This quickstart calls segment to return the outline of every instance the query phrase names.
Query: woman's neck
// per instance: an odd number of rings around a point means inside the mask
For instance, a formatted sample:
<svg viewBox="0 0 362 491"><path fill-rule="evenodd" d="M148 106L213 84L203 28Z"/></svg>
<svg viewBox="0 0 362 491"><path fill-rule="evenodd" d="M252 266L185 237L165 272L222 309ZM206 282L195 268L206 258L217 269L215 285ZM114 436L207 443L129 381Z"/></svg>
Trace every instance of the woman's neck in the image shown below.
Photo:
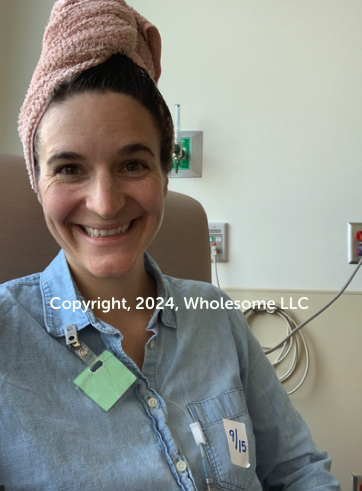
<svg viewBox="0 0 362 491"><path fill-rule="evenodd" d="M143 262L143 257L140 257L134 268L126 275L119 278L102 278L96 277L86 272L79 271L71 267L72 276L80 291L85 300L92 302L95 307L90 306L95 314L108 309L102 308L97 308L99 304L102 306L102 301L109 301L112 307L112 301L120 301L121 309L118 308L118 303L116 303L119 316L127 312L136 313L136 307L139 302L138 297L146 298L149 297L156 297L157 293L156 282L145 270Z"/></svg>
<svg viewBox="0 0 362 491"><path fill-rule="evenodd" d="M152 332L145 330L154 311L146 309L137 310L136 306L141 302L136 298L141 297L145 299L149 297L156 298L157 294L156 281L145 270L142 256L131 271L126 275L119 278L99 278L89 274L83 274L71 268L73 278L86 301L95 302L89 306L96 317L107 323L120 331L122 335L122 347L124 351L136 364L141 371L143 365L145 349L145 345L152 335ZM107 304L101 303L107 300ZM112 299L114 307L112 310Z"/></svg>

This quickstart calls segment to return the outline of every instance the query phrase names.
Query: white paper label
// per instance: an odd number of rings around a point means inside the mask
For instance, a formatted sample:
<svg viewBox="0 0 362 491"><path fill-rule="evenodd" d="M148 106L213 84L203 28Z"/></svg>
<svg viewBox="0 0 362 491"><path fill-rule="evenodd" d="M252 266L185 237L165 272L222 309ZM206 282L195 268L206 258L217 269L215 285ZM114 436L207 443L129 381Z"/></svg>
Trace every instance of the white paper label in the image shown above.
<svg viewBox="0 0 362 491"><path fill-rule="evenodd" d="M245 425L243 423L237 422L231 420L223 419L224 427L228 443L231 460L233 464L241 467L246 468L250 467L248 441L246 433Z"/></svg>

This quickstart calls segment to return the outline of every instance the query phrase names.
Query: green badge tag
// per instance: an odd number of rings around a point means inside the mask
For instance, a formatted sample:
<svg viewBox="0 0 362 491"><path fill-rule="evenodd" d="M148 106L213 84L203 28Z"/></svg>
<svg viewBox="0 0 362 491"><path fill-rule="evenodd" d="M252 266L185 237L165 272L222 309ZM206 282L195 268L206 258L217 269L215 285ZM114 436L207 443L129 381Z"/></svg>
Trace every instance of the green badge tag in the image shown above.
<svg viewBox="0 0 362 491"><path fill-rule="evenodd" d="M136 376L129 370L109 351L105 350L101 354L96 361L91 367L87 367L73 382L78 386L95 402L106 411L110 409L136 380Z"/></svg>

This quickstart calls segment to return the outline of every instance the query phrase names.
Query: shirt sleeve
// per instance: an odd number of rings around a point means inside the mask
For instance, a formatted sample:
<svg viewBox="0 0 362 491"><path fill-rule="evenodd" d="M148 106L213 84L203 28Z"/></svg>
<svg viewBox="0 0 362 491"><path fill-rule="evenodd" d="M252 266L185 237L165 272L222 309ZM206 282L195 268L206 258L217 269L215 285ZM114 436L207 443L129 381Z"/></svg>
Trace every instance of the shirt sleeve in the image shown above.
<svg viewBox="0 0 362 491"><path fill-rule="evenodd" d="M248 410L253 426L256 449L257 475L265 490L312 491L340 491L340 486L335 477L330 473L331 459L328 453L317 448L313 441L308 428L305 422L293 406L286 392L280 383L274 369L248 326L241 310L230 310L228 313L232 330L237 346L241 371L241 377L245 393Z"/></svg>

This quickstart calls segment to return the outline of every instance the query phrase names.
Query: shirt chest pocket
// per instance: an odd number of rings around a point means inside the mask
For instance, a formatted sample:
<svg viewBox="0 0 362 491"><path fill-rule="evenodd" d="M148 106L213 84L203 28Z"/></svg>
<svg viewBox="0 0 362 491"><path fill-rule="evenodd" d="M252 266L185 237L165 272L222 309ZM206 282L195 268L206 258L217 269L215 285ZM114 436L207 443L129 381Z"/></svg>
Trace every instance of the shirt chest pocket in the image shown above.
<svg viewBox="0 0 362 491"><path fill-rule="evenodd" d="M247 490L255 474L255 443L252 425L247 409L244 394L242 390L233 390L219 396L202 401L188 404L188 408L194 420L200 423L207 442L205 446L206 453L209 461L215 483L219 489L234 491ZM223 419L229 420L244 424L246 432L250 467L242 467L232 463L229 447L228 439L232 438L236 448L241 450L245 449L245 443L237 436L237 432L232 431L228 436L224 426Z"/></svg>

